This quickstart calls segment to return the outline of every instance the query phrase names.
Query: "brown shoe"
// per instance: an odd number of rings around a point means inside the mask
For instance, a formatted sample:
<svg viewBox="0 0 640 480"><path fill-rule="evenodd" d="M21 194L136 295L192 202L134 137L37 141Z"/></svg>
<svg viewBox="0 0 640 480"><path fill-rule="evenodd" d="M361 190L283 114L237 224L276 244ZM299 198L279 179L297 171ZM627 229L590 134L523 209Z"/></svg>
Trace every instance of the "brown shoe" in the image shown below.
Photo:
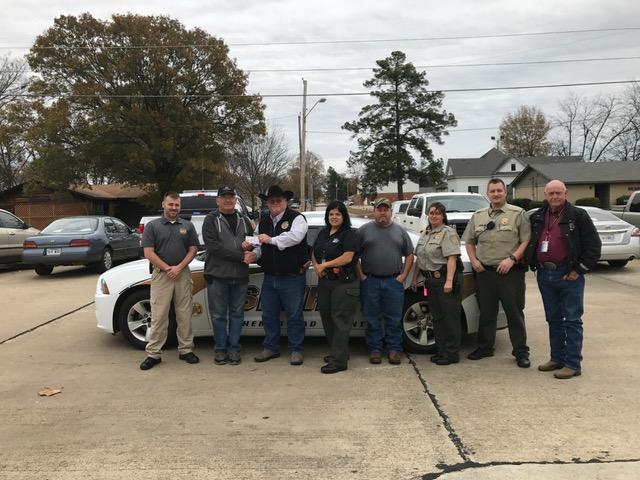
<svg viewBox="0 0 640 480"><path fill-rule="evenodd" d="M551 360L547 362L538 366L538 370L540 371L547 372L560 369L564 366L563 365L553 361L554 360Z"/></svg>
<svg viewBox="0 0 640 480"><path fill-rule="evenodd" d="M295 366L302 365L303 363L303 354L300 352L292 352L290 355L290 364Z"/></svg>
<svg viewBox="0 0 640 480"><path fill-rule="evenodd" d="M370 355L370 363L373 364L380 364L381 362L381 356L380 352L372 352Z"/></svg>
<svg viewBox="0 0 640 480"><path fill-rule="evenodd" d="M554 377L558 379L567 379L571 378L575 376L580 376L581 374L581 370L573 370L566 367L561 368L561 369L554 373Z"/></svg>
<svg viewBox="0 0 640 480"><path fill-rule="evenodd" d="M401 364L401 358L400 353L395 351L391 351L388 355L388 360L390 364L397 365Z"/></svg>
<svg viewBox="0 0 640 480"><path fill-rule="evenodd" d="M279 352L275 352L265 349L260 353L254 357L255 362L263 362L276 358L280 357L280 353Z"/></svg>

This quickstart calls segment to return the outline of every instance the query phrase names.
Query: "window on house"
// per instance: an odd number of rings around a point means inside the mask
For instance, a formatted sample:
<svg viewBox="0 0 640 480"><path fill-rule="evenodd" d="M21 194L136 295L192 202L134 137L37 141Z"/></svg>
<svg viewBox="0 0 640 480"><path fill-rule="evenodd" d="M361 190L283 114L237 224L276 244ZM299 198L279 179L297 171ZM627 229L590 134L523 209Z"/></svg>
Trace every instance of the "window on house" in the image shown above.
<svg viewBox="0 0 640 480"><path fill-rule="evenodd" d="M468 186L468 193L479 193L479 187L477 186Z"/></svg>
<svg viewBox="0 0 640 480"><path fill-rule="evenodd" d="M516 171L516 165L517 164L513 163L511 165L511 171Z"/></svg>

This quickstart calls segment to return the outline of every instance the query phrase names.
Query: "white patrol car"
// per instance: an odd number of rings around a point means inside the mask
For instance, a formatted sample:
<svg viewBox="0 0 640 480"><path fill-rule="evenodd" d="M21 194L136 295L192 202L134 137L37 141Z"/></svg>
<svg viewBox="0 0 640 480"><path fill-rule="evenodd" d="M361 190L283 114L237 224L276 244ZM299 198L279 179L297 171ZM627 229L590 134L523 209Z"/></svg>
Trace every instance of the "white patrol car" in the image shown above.
<svg viewBox="0 0 640 480"><path fill-rule="evenodd" d="M95 301L98 328L113 334L120 331L134 347L143 349L146 344L145 335L151 317L150 298L150 274L147 260L139 260L116 267L101 275L97 282ZM431 318L426 300L420 287L415 292L410 289L411 273L405 283L405 301L402 324L405 348L409 351L421 353L431 353L435 351L435 343ZM212 336L212 331L206 293L206 282L203 274L204 264L204 253L200 252L190 265L193 281L193 312L192 325L194 336ZM250 336L263 336L260 299L263 274L259 265L251 265L245 312L245 319L242 334ZM475 291L475 282L465 249L462 247L462 258L465 265L461 322L463 327L463 332L472 333L477 331L479 314ZM306 275L306 288L304 304L305 332L307 336L323 336L324 332L317 306L317 277L310 267ZM324 212L304 212L309 224L308 242L311 246L324 224ZM364 336L365 325L358 311L353 323L352 336ZM175 318L170 318L170 336L166 346L175 346ZM353 228L358 228L369 220L352 217ZM500 329L506 325L504 314L501 310L498 321ZM415 232L408 232L415 246L419 237ZM282 315L282 334L286 335L285 317Z"/></svg>

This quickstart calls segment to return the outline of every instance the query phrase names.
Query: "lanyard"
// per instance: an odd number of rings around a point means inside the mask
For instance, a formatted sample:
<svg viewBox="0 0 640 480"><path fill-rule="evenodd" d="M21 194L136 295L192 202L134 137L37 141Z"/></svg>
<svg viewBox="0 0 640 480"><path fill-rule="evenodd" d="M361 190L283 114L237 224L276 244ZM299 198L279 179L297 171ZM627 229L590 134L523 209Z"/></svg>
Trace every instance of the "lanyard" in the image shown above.
<svg viewBox="0 0 640 480"><path fill-rule="evenodd" d="M559 211L557 216L554 215L552 219L552 214L550 208L547 212L547 219L546 224L547 226L545 239L548 241L550 237L550 232L553 228L560 220L562 217L564 212L564 208L560 211Z"/></svg>

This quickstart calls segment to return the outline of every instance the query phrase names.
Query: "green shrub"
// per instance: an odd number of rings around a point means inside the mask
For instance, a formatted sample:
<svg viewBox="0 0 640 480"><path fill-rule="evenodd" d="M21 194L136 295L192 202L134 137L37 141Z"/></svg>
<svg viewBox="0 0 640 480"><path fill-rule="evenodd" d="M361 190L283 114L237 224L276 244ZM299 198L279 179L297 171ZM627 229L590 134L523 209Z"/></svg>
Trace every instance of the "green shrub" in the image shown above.
<svg viewBox="0 0 640 480"><path fill-rule="evenodd" d="M617 197L616 200L616 205L626 205L627 202L630 197L630 195L622 195L624 196Z"/></svg>
<svg viewBox="0 0 640 480"><path fill-rule="evenodd" d="M525 211L530 209L532 207L530 207L532 200L528 198L515 198L508 202L509 203L516 206L523 208Z"/></svg>
<svg viewBox="0 0 640 480"><path fill-rule="evenodd" d="M595 197L587 197L585 198L581 198L576 200L575 204L580 206L584 206L599 207L601 206L600 199L599 199Z"/></svg>
<svg viewBox="0 0 640 480"><path fill-rule="evenodd" d="M546 203L546 201L531 201L530 205L530 209L539 208L543 207Z"/></svg>

